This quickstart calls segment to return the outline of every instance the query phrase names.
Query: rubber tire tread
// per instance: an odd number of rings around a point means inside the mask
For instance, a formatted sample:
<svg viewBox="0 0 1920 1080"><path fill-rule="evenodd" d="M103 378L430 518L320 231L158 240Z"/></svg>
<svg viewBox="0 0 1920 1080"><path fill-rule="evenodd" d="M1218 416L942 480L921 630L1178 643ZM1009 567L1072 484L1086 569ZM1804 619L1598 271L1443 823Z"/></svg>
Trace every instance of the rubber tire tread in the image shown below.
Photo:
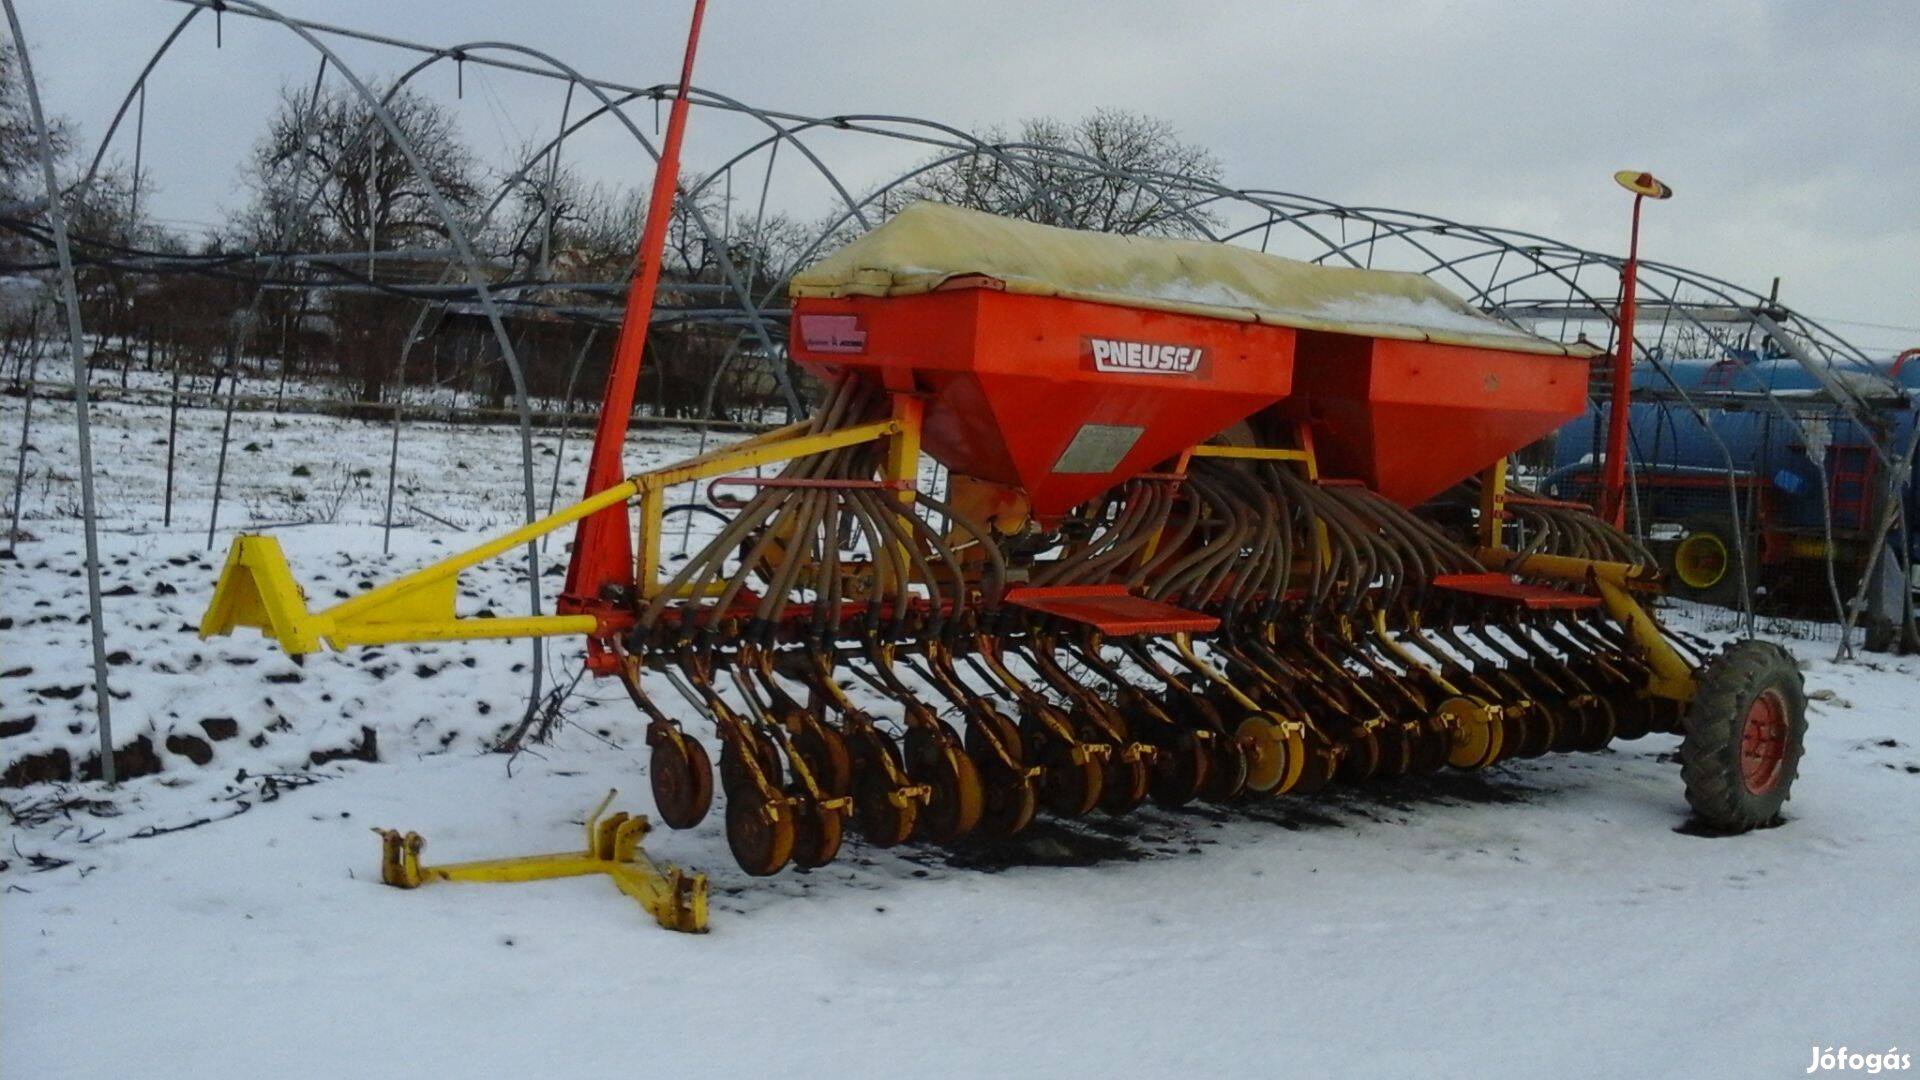
<svg viewBox="0 0 1920 1080"><path fill-rule="evenodd" d="M1679 755L1687 800L1698 823L1725 834L1742 833L1778 822L1802 758L1807 721L1803 676L1791 656L1776 644L1745 639L1731 645L1697 672L1695 700L1685 714ZM1787 706L1789 733L1781 777L1772 790L1761 796L1747 791L1741 779L1740 744L1745 718L1753 700L1767 689L1779 690Z"/></svg>

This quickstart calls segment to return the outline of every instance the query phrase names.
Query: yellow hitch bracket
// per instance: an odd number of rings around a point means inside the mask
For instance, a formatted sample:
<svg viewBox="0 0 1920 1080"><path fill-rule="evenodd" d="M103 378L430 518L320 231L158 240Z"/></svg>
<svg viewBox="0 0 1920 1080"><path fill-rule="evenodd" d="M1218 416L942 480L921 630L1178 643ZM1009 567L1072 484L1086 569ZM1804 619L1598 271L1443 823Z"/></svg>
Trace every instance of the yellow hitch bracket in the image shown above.
<svg viewBox="0 0 1920 1080"><path fill-rule="evenodd" d="M550 854L425 866L419 860L425 842L418 833L375 828L382 840L381 877L384 884L409 890L430 882L506 883L563 878L601 873L649 912L664 929L701 934L708 930L708 881L705 875L655 863L640 850L640 842L651 826L645 817L621 812L602 818L616 792L611 790L585 822L586 851Z"/></svg>
<svg viewBox="0 0 1920 1080"><path fill-rule="evenodd" d="M1659 594L1661 587L1660 572L1655 568L1617 562L1538 554L1523 555L1504 549L1481 547L1475 555L1486 566L1506 572L1592 585L1610 616L1626 628L1653 670L1647 691L1651 696L1684 703L1693 700L1695 689L1693 670L1665 638L1654 618L1635 597L1635 593Z"/></svg>
<svg viewBox="0 0 1920 1080"><path fill-rule="evenodd" d="M309 614L305 599L275 538L266 535L242 534L234 540L208 608L200 621L199 635L203 639L226 634L241 626L258 628L292 656L318 651L321 642L317 621Z"/></svg>
<svg viewBox="0 0 1920 1080"><path fill-rule="evenodd" d="M1605 577L1595 576L1593 582L1611 616L1626 628L1636 644L1643 652L1652 672L1647 690L1652 696L1685 703L1693 699L1695 692L1694 671L1665 638L1652 616L1621 586Z"/></svg>

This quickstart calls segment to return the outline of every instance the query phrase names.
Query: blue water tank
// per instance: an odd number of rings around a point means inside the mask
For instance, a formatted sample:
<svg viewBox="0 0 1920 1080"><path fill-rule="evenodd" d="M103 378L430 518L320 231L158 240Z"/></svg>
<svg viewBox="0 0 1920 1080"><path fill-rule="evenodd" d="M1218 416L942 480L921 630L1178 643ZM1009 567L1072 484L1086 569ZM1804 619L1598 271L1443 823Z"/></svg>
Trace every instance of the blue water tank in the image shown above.
<svg viewBox="0 0 1920 1080"><path fill-rule="evenodd" d="M1665 375L1651 363L1635 364L1633 387L1672 399L1676 388L1694 395L1700 414L1682 400L1639 402L1631 407L1630 456L1641 478L1666 480L1641 492L1651 521L1674 522L1705 513L1724 513L1729 504L1723 479L1730 463L1737 477L1754 479L1766 488L1775 524L1818 528L1823 518L1821 469L1804 444L1814 442L1836 477L1858 472L1871 453L1869 434L1836 406L1786 417L1764 398L1709 409L1705 403L1714 391L1770 392L1783 398L1803 397L1820 389L1818 381L1791 358L1736 351L1724 358L1664 361ZM1557 497L1592 497L1593 467L1604 447L1605 417L1593 406L1558 431L1553 470L1545 486ZM1887 432L1886 445L1903 449L1910 440L1920 402L1920 361L1902 365L1894 380L1907 392L1904 400L1881 393L1869 406ZM1920 476L1912 476L1905 492L1909 523L1920 522ZM1835 483L1836 507L1856 498L1862 485ZM1865 370L1840 368L1838 376L1869 387L1875 381ZM1874 370L1889 375L1893 366L1890 360L1874 365Z"/></svg>

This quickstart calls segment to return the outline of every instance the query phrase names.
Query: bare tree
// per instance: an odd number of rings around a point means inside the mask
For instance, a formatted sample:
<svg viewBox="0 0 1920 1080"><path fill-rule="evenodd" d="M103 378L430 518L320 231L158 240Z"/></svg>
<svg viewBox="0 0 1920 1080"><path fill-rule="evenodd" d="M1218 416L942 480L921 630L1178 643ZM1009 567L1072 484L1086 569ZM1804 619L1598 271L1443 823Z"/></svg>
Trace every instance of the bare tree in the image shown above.
<svg viewBox="0 0 1920 1080"><path fill-rule="evenodd" d="M457 220L473 215L480 200L480 171L450 112L408 87L395 92L373 86L405 144L390 133L372 106L351 88L336 85L315 95L309 88L290 85L282 89L280 104L252 151L242 176L252 198L230 224L231 246L240 250L368 252L369 258L356 272L373 280L413 277L438 280L447 262L438 256L407 264L373 260L374 253L447 247L451 230L431 195L436 190ZM392 296L329 296L327 311L333 322L333 364L360 401L377 402L393 384L392 373L412 317L412 308ZM288 329L307 305L283 296L254 325L278 323Z"/></svg>
<svg viewBox="0 0 1920 1080"><path fill-rule="evenodd" d="M1206 148L1183 141L1168 121L1119 109L1100 109L1072 123L1045 117L1023 120L1016 136L991 127L977 136L985 143L1005 146L1018 160L1010 163L996 154L982 150L934 168L907 185L900 203L889 197L887 210L914 199L933 200L1047 224L1123 234L1196 235L1217 223L1206 211L1185 212L1163 194L1166 179L1218 182L1222 166Z"/></svg>
<svg viewBox="0 0 1920 1080"><path fill-rule="evenodd" d="M480 197L478 169L451 116L442 106L406 88L388 97L380 87L374 88L423 167L419 173L365 101L348 87L326 90L315 100L305 88L287 87L282 90L281 104L253 150L242 177L253 196L235 223L237 233L258 250L287 246L327 250L387 251L444 243L449 231L430 198L428 182L441 193L454 214L471 213Z"/></svg>
<svg viewBox="0 0 1920 1080"><path fill-rule="evenodd" d="M14 204L37 201L45 196L38 177L39 159L38 131L34 124L15 46L11 41L0 42L0 203ZM56 156L63 157L72 151L72 126L63 117L49 116L46 120Z"/></svg>

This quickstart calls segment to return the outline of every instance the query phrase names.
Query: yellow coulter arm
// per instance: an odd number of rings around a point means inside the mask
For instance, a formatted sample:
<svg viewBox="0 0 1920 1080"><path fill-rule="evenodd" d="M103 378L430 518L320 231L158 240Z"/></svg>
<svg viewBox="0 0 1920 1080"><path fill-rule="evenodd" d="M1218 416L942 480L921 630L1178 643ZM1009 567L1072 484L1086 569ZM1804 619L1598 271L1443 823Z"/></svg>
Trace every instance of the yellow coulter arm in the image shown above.
<svg viewBox="0 0 1920 1080"><path fill-rule="evenodd" d="M809 434L806 422L788 426L653 472L640 474L548 516L318 612L311 612L276 539L248 533L236 537L199 631L202 638L230 633L237 627L256 627L290 654L401 642L476 640L594 633L599 621L591 615L550 615L460 619L453 611L460 572L636 496L642 500L637 579L650 595L658 565L661 503L668 487L897 435L904 429L900 420L891 419L825 433Z"/></svg>

